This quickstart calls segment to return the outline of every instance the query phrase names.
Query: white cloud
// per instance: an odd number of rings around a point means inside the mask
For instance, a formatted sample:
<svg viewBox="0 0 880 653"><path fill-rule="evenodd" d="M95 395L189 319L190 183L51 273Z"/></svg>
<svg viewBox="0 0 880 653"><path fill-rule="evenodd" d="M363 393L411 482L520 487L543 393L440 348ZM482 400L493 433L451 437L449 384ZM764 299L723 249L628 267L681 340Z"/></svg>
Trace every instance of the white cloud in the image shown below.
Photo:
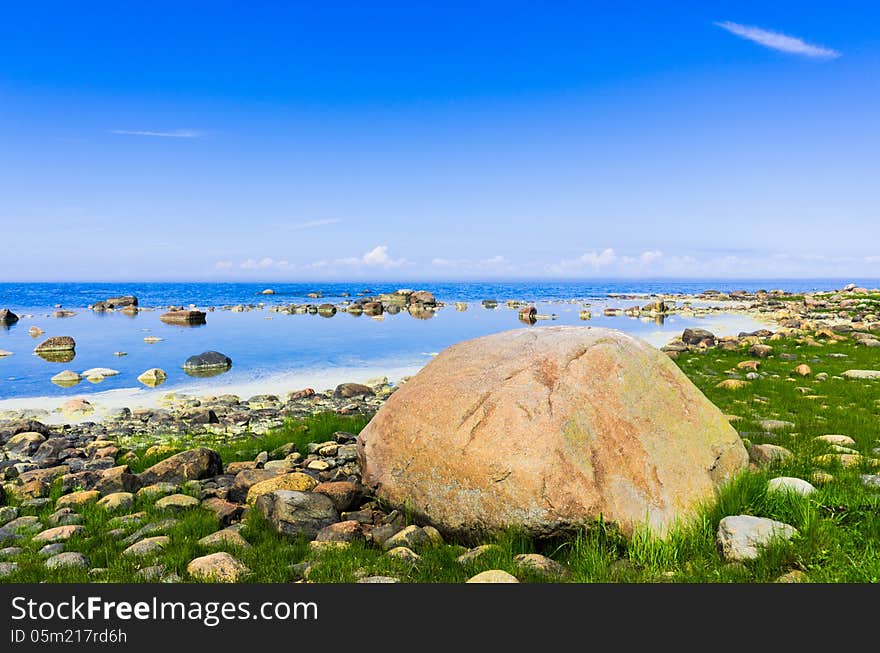
<svg viewBox="0 0 880 653"><path fill-rule="evenodd" d="M234 266L233 261L219 261L215 263L215 269L222 271L231 270Z"/></svg>
<svg viewBox="0 0 880 653"><path fill-rule="evenodd" d="M247 259L239 264L240 269L249 271L258 270L265 270L276 269L280 270L287 269L291 267L289 262L285 260L276 260L270 257L264 257L258 260L251 258Z"/></svg>
<svg viewBox="0 0 880 653"><path fill-rule="evenodd" d="M323 270L344 267L356 268L361 267L391 269L401 267L409 263L405 258L393 259L388 252L389 248L385 245L380 245L367 252L362 257L349 257L326 260L320 260L309 263L303 266L305 270Z"/></svg>
<svg viewBox="0 0 880 653"><path fill-rule="evenodd" d="M590 250L575 259L564 259L558 263L547 266L546 271L553 275L562 275L603 272L618 274L627 274L635 271L640 273L655 272L670 265L676 266L687 263L674 257L670 259L664 257L664 253L659 250L646 250L637 255L618 255L613 248L606 248L601 251Z"/></svg>
<svg viewBox="0 0 880 653"><path fill-rule="evenodd" d="M595 271L612 265L618 258L615 252L612 248L606 248L600 252L592 251L586 252L576 259L566 259L561 261L557 264L550 266L550 271L557 273L572 273L591 268Z"/></svg>
<svg viewBox="0 0 880 653"><path fill-rule="evenodd" d="M743 25L729 21L715 22L715 25L737 36L774 50L814 58L835 58L842 56L840 52L832 49L810 44L798 38L752 26Z"/></svg>
<svg viewBox="0 0 880 653"><path fill-rule="evenodd" d="M641 264L645 265L649 265L656 261L660 260L663 256L663 252L658 250L650 250L644 252L639 256L639 260Z"/></svg>
<svg viewBox="0 0 880 653"><path fill-rule="evenodd" d="M130 130L111 130L111 134L124 135L171 138L190 139L199 138L202 134L200 131L188 129L182 129L171 131Z"/></svg>
<svg viewBox="0 0 880 653"><path fill-rule="evenodd" d="M399 267L405 263L405 259L393 259L388 256L388 247L384 245L376 247L368 252L363 256L362 261L365 265L372 266L376 266L386 268Z"/></svg>

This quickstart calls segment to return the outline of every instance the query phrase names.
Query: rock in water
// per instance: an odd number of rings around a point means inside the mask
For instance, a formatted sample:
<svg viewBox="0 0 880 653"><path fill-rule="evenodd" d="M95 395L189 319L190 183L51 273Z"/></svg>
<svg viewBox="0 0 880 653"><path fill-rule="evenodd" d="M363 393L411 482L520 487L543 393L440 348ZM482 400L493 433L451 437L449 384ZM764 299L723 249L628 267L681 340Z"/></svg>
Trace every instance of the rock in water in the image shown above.
<svg viewBox="0 0 880 653"><path fill-rule="evenodd" d="M446 534L470 539L514 525L536 536L547 536L567 531L601 515L629 532L645 524L659 534L702 501L713 498L716 488L748 464L748 455L739 436L722 414L662 352L635 338L615 330L583 327L546 327L507 331L449 346L394 393L357 438L364 484L395 506L405 506Z"/></svg>
<svg viewBox="0 0 880 653"><path fill-rule="evenodd" d="M75 342L73 338L69 336L57 336L49 338L37 346L34 350L35 353L67 352L75 350Z"/></svg>
<svg viewBox="0 0 880 653"><path fill-rule="evenodd" d="M161 368L151 368L137 377L137 380L150 387L155 387L162 384L167 378L167 374Z"/></svg>
<svg viewBox="0 0 880 653"><path fill-rule="evenodd" d="M82 379L81 375L73 371L65 370L51 377L51 382L62 387L71 387L80 383Z"/></svg>
<svg viewBox="0 0 880 653"><path fill-rule="evenodd" d="M2 309L0 312L0 326L9 326L16 323L19 319L17 315L8 309Z"/></svg>
<svg viewBox="0 0 880 653"><path fill-rule="evenodd" d="M160 320L167 323L186 325L197 325L206 324L206 313L201 311L193 310L177 310L164 313L160 316Z"/></svg>
<svg viewBox="0 0 880 653"><path fill-rule="evenodd" d="M223 372L231 368L232 362L229 357L221 353L214 351L208 351L200 354L189 357L183 364L183 369L188 375L195 376L212 376Z"/></svg>

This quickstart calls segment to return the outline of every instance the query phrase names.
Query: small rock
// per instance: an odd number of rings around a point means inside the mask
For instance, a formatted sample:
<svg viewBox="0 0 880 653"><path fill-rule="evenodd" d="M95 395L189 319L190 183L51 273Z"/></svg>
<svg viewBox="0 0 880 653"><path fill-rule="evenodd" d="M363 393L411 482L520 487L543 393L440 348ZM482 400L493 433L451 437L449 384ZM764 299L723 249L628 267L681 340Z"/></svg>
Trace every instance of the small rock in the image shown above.
<svg viewBox="0 0 880 653"><path fill-rule="evenodd" d="M767 431L774 431L794 428L796 424L786 421L769 419L759 421L758 423L760 427Z"/></svg>
<svg viewBox="0 0 880 653"><path fill-rule="evenodd" d="M121 552L123 556L146 556L156 554L162 551L170 542L169 536L156 536L143 539L131 545Z"/></svg>
<svg viewBox="0 0 880 653"><path fill-rule="evenodd" d="M495 544L485 544L470 549L463 554L457 557L456 560L459 564L466 565L473 563L490 554L499 555L502 553L502 548Z"/></svg>
<svg viewBox="0 0 880 653"><path fill-rule="evenodd" d="M208 548L230 547L241 548L247 548L251 546L236 530L230 529L224 529L201 538L198 542L201 546Z"/></svg>
<svg viewBox="0 0 880 653"><path fill-rule="evenodd" d="M301 472L294 472L273 477L255 484L248 489L246 501L251 504L260 496L278 490L290 490L302 492L306 492L311 490L317 486L318 482L310 476Z"/></svg>
<svg viewBox="0 0 880 653"><path fill-rule="evenodd" d="M337 481L335 482L325 482L313 486L312 491L318 493L323 494L329 497L337 511L342 512L350 509L361 498L362 494L360 488L354 483L346 481Z"/></svg>
<svg viewBox="0 0 880 653"><path fill-rule="evenodd" d="M842 378L857 380L875 380L880 379L880 370L858 370L854 369L845 371L841 374Z"/></svg>
<svg viewBox="0 0 880 653"><path fill-rule="evenodd" d="M773 351L773 347L768 345L760 344L754 344L748 350L750 355L760 358L767 358Z"/></svg>
<svg viewBox="0 0 880 653"><path fill-rule="evenodd" d="M134 495L130 492L115 492L105 496L97 502L98 507L108 511L125 510L131 507L134 502Z"/></svg>
<svg viewBox="0 0 880 653"><path fill-rule="evenodd" d="M777 583L801 583L808 582L807 575L803 571L797 570L792 570L777 578L774 582Z"/></svg>
<svg viewBox="0 0 880 653"><path fill-rule="evenodd" d="M364 539L362 528L360 523L354 520L348 520L327 525L320 530L316 535L315 540L321 542L326 542L330 541L337 542L350 542Z"/></svg>
<svg viewBox="0 0 880 653"><path fill-rule="evenodd" d="M518 568L549 576L565 577L571 575L567 567L543 555L531 553L533 554L520 554L514 557L514 563Z"/></svg>
<svg viewBox="0 0 880 653"><path fill-rule="evenodd" d="M817 440L836 445L853 446L857 444L855 440L849 436L837 434L830 434L826 435L822 435L815 438Z"/></svg>
<svg viewBox="0 0 880 653"><path fill-rule="evenodd" d="M165 371L159 368L151 368L137 377L137 380L148 387L155 387L164 383L167 378L167 375Z"/></svg>
<svg viewBox="0 0 880 653"><path fill-rule="evenodd" d="M475 575L466 581L468 583L481 583L486 584L509 583L519 583L518 579L514 576L502 570L487 570Z"/></svg>
<svg viewBox="0 0 880 653"><path fill-rule="evenodd" d="M10 575L18 570L18 564L14 562L0 562L0 578Z"/></svg>
<svg viewBox="0 0 880 653"><path fill-rule="evenodd" d="M178 512L193 508L199 505L199 500L191 496L183 494L174 494L164 497L155 502L155 507L159 510L169 510L174 512Z"/></svg>
<svg viewBox="0 0 880 653"><path fill-rule="evenodd" d="M188 480L200 480L222 474L223 468L221 458L216 451L202 447L178 453L157 463L138 475L141 485L149 485L160 482L167 482L182 483Z"/></svg>
<svg viewBox="0 0 880 653"><path fill-rule="evenodd" d="M238 581L245 575L249 573L249 569L241 562L230 554L225 552L218 552L194 559L187 566L187 573L196 578L204 581L227 582L233 583Z"/></svg>
<svg viewBox="0 0 880 653"><path fill-rule="evenodd" d="M722 556L729 561L738 561L754 559L760 555L760 549L765 546L774 538L788 540L799 533L794 527L778 521L749 515L727 516L720 521L717 533L717 543Z"/></svg>
<svg viewBox="0 0 880 653"><path fill-rule="evenodd" d="M86 490L72 493L61 497L56 501L55 508L58 509L64 507L79 508L89 503L97 501L101 494L95 490Z"/></svg>
<svg viewBox="0 0 880 653"><path fill-rule="evenodd" d="M82 553L76 552L64 552L52 556L44 563L46 568L50 569L54 569L62 567L75 568L87 568L90 564L89 560Z"/></svg>
<svg viewBox="0 0 880 653"><path fill-rule="evenodd" d="M35 535L32 539L33 542L40 543L53 543L66 541L72 537L78 535L82 535L86 530L84 526L80 525L65 525L47 529Z"/></svg>
<svg viewBox="0 0 880 653"><path fill-rule="evenodd" d="M785 448L777 445L767 444L753 445L748 449L749 460L757 466L761 467L770 465L775 462L787 459L792 457L792 452Z"/></svg>
<svg viewBox="0 0 880 653"><path fill-rule="evenodd" d="M407 563L414 564L418 564L422 559L421 557L409 548L404 546L398 546L386 551L388 556Z"/></svg>
<svg viewBox="0 0 880 653"><path fill-rule="evenodd" d="M815 492L816 488L809 482L795 477L779 477L771 479L768 483L768 492L789 492L805 496Z"/></svg>
<svg viewBox="0 0 880 653"><path fill-rule="evenodd" d="M82 378L80 374L69 370L65 370L51 377L51 382L62 387L71 387L81 382Z"/></svg>
<svg viewBox="0 0 880 653"><path fill-rule="evenodd" d="M277 532L297 538L301 533L312 540L321 528L338 521L338 514L331 501L327 496L320 494L287 490L279 490L259 496L254 505L257 510L272 523Z"/></svg>

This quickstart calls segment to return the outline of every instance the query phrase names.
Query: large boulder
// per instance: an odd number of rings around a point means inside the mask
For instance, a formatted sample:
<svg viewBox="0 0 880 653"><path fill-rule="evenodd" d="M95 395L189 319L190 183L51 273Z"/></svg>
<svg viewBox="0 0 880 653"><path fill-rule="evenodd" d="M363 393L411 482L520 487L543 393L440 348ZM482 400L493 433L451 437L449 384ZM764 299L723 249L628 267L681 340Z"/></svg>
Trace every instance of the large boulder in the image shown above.
<svg viewBox="0 0 880 653"><path fill-rule="evenodd" d="M472 539L513 525L537 536L548 536L570 530L598 517L617 522L626 533L646 525L659 534L715 494L715 489L748 464L748 456L741 439L722 414L665 355L644 342L616 330L582 327L546 327L509 331L462 342L443 351L390 397L357 439L364 484L392 505L404 507L448 535Z"/></svg>
<svg viewBox="0 0 880 653"><path fill-rule="evenodd" d="M138 481L141 486L148 486L161 482L182 483L188 480L199 480L215 476L223 473L223 468L220 456L216 451L204 447L200 447L175 454L153 465L138 475Z"/></svg>

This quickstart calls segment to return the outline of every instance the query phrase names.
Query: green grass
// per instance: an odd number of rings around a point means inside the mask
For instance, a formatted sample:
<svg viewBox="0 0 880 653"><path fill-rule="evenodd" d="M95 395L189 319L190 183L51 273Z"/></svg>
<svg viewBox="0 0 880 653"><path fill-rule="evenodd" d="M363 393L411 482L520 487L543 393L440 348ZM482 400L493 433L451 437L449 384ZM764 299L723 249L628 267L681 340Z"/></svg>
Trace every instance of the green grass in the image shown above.
<svg viewBox="0 0 880 653"><path fill-rule="evenodd" d="M255 510L248 513L241 532L251 547L231 552L252 570L246 580L256 582L292 582L300 577L295 565L309 563L309 582L352 582L365 575L392 575L406 582L458 583L485 569L504 569L525 582L685 582L771 582L792 569L802 571L809 582L880 582L880 489L866 487L859 475L880 472L867 463L854 468L821 467L812 458L831 450L814 436L831 433L850 435L866 458L880 457L875 451L880 445L880 382L833 378L846 369L880 369L880 353L845 340L814 347L790 338L772 342L773 356L761 361L760 377L739 391L716 388L724 378L745 378L745 371L735 369L738 362L749 359L746 349L730 352L712 349L702 353L682 353L677 364L725 414L739 417L731 423L752 443L774 443L792 450L793 457L757 471L745 471L724 487L715 501L703 507L694 519L671 530L661 539L642 533L626 538L613 525L599 520L570 538L538 542L511 530L491 539L499 548L466 567L455 561L467 548L455 543L417 550L422 559L418 564L405 563L387 556L383 550L356 542L349 549L313 551L305 540L292 540L275 532ZM198 539L218 529L210 513L196 507L176 516L180 521L170 532L171 546L154 559L135 561L120 558L121 538L106 537L111 517L93 505L82 509L91 537L71 540L67 549L80 551L107 571L92 579L84 571L45 571L35 545L25 544L26 552L17 559L22 569L2 579L6 582L138 581L137 568L158 563L187 582L186 565L194 557L210 552L198 545ZM788 542L772 544L757 560L728 564L716 551L716 530L722 517L749 513L794 525L800 534ZM246 460L290 442L303 451L309 442L326 440L337 430L358 433L367 420L329 414L289 423L269 435L238 440L217 447L225 461ZM820 468L835 477L808 497L767 492L767 481L776 476L794 476L807 479ZM515 554L539 552L567 566L572 574L565 578L545 577L516 568ZM150 500L139 500L131 511L145 510L151 520L162 517ZM794 426L768 433L759 422L769 419L789 421ZM810 365L814 374L806 378L790 376L800 362ZM141 457L133 468L142 468L152 461ZM816 381L816 373L827 372L828 380ZM782 360L781 354L792 354L796 360ZM38 512L45 519L50 510ZM838 359L828 354L846 354Z"/></svg>

